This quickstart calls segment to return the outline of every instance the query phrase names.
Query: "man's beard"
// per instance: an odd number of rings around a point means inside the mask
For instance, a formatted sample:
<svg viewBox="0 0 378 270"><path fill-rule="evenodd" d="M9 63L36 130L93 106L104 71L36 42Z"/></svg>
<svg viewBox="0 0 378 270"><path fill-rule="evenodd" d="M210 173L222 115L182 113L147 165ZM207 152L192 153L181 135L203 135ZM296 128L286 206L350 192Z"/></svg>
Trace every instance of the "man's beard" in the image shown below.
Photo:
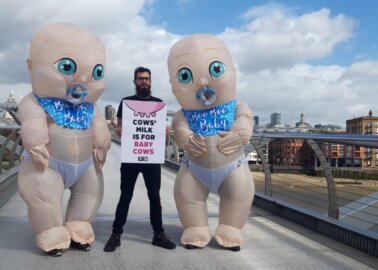
<svg viewBox="0 0 378 270"><path fill-rule="evenodd" d="M136 91L137 95L143 98L147 98L147 97L151 96L151 86L149 85L144 84L139 87L136 87Z"/></svg>

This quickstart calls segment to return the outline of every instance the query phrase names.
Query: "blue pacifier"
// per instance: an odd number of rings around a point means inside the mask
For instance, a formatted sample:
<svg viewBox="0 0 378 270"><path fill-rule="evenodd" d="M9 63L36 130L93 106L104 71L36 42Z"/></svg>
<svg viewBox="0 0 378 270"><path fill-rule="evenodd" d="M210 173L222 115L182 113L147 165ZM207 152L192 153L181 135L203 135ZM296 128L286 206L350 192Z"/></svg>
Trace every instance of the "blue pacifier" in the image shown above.
<svg viewBox="0 0 378 270"><path fill-rule="evenodd" d="M86 99L88 94L87 88L83 84L79 83L74 83L70 85L69 85L67 89L67 94L66 96L68 101L74 104L79 104L85 102Z"/></svg>
<svg viewBox="0 0 378 270"><path fill-rule="evenodd" d="M211 88L205 86L205 87L200 88L196 93L196 98L200 104L208 106L213 104L216 100L216 92Z"/></svg>

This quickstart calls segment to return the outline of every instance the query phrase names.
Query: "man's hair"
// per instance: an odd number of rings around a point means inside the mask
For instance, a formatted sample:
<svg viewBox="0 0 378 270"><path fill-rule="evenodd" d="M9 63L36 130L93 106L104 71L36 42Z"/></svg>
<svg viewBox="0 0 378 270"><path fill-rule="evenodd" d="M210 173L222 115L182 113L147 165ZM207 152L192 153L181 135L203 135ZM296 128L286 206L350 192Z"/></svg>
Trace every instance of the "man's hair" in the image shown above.
<svg viewBox="0 0 378 270"><path fill-rule="evenodd" d="M143 67L139 66L141 67L137 67L134 72L134 80L136 80L137 74L138 73L144 72L148 72L150 77L151 77L151 73L150 69Z"/></svg>

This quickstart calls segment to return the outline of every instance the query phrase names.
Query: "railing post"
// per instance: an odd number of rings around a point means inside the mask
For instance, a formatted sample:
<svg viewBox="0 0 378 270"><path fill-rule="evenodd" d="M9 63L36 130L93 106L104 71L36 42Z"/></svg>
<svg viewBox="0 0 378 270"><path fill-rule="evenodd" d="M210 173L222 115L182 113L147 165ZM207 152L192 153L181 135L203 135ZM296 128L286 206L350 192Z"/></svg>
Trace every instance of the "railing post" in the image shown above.
<svg viewBox="0 0 378 270"><path fill-rule="evenodd" d="M328 190L329 203L328 208L328 216L333 218L338 219L339 215L337 200L337 196L336 187L333 175L331 171L330 167L324 154L321 150L316 142L312 139L306 139L306 141L313 150L316 156L319 160L325 174Z"/></svg>
<svg viewBox="0 0 378 270"><path fill-rule="evenodd" d="M261 148L261 146L266 144L269 142L262 142L262 140L256 140L258 139L252 137L250 141L253 146L255 149L263 164L263 168L265 176L265 187L264 191L265 195L270 196L272 196L272 184L270 168L269 164Z"/></svg>

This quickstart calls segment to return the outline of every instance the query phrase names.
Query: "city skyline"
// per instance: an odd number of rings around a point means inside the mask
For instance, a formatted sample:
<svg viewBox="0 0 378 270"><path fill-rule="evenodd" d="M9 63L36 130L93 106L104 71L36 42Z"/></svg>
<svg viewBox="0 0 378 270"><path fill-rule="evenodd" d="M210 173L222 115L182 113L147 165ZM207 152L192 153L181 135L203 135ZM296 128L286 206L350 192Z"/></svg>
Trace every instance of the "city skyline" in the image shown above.
<svg viewBox="0 0 378 270"><path fill-rule="evenodd" d="M302 120L302 117L305 117L302 110L301 114L294 124L290 123L280 123L280 125L288 126L290 127L294 127L295 125L303 120L306 124L307 123L304 118ZM253 118L255 119L253 119L255 123L253 124L256 125L266 126L273 123L270 118L270 122L264 123L260 123L260 119L259 115L254 115ZM335 125L329 123L324 122L320 123L313 123L310 125L314 128L316 128L317 125L326 126L331 126L335 127L339 125ZM114 117L115 117L117 109L114 107L110 104L109 104L105 106L105 112L104 110L105 116L105 117L108 121L107 114L108 116L107 109L109 106L115 111L114 113ZM363 117L369 116L370 112L372 113L372 111L370 109L369 111L366 115L360 116ZM274 112L270 114L270 116L271 118L273 114L282 114L279 112ZM348 120L354 119L359 117L353 117L353 118L345 120L345 124ZM257 124L256 122L257 120Z"/></svg>
<svg viewBox="0 0 378 270"><path fill-rule="evenodd" d="M112 118L116 119L115 115L116 117L117 108L115 107L111 104L107 104L104 108L104 115L106 119L107 120L111 120ZM4 100L0 100L0 103L5 103L9 102L18 104L18 102L15 98L14 93L15 92L11 90L9 93L8 97ZM281 125L285 126L294 127L296 123L298 123L301 119L302 114L304 115L302 110L301 114L298 118L294 119L294 123L281 123ZM256 124L262 126L268 126L266 125L272 124L271 120L265 123L261 123L259 115L254 115L254 121L258 121L260 123ZM349 120L369 116L370 111L374 117L375 116L371 110L364 115L362 115L358 117L354 117L349 119L345 119L345 123ZM334 125L330 123L324 122L318 123L309 123L314 129L316 125L323 125L325 126L330 125ZM278 114L276 113L283 115L279 112L277 111L270 113L270 117L272 117L272 114ZM110 108L111 108L112 112L106 111ZM111 113L112 115L111 117L107 114ZM170 111L170 114L172 114L172 111Z"/></svg>
<svg viewBox="0 0 378 270"><path fill-rule="evenodd" d="M237 98L246 102L260 119L260 123L268 123L271 112L278 111L282 112L282 123L295 124L303 108L307 123L313 125L321 123L345 126L346 119L363 116L371 109L375 115L378 107L378 56L377 31L378 18L374 13L378 6L378 1L366 0L363 5L358 1L301 1L297 0L277 1L235 1L183 0L173 1L163 0L147 1L138 0L132 1L110 0L95 6L88 0L49 1L49 6L43 1L30 2L25 0L12 1L6 0L0 2L0 61L4 69L0 76L0 98L4 99L10 89L14 90L18 100L32 90L25 61L28 55L28 48L32 34L44 24L52 22L61 22L79 24L98 34L104 42L107 50L107 65L106 70L107 88L98 103L102 112L106 104L117 106L121 98L134 93L133 71L136 66L146 66L152 69L152 93L167 102L169 110L178 110L179 106L172 93L168 78L166 61L169 49L180 38L195 33L212 33L223 39L230 51L237 67Z"/></svg>

